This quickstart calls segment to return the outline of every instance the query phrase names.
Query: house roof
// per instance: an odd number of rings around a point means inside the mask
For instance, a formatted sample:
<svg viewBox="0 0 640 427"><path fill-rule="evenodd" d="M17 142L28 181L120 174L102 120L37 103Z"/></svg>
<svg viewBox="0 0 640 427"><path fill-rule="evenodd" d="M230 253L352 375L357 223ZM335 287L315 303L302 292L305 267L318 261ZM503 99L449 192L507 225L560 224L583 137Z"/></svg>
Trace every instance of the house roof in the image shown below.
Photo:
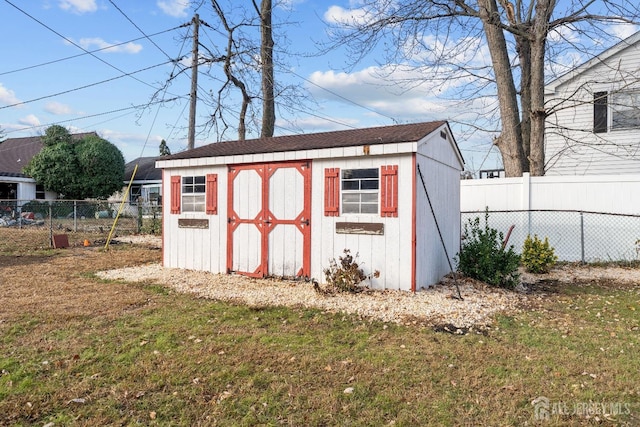
<svg viewBox="0 0 640 427"><path fill-rule="evenodd" d="M448 123L445 120L412 124L406 124L328 132L270 137L246 140L213 143L190 150L164 157L161 160L169 160L253 154L296 151L318 149L406 142L416 142ZM458 150L458 155L462 158Z"/></svg>
<svg viewBox="0 0 640 427"><path fill-rule="evenodd" d="M126 164L124 178L125 181L130 181L136 164L139 166L133 181L161 181L162 177L162 170L155 167L155 162L162 157L140 157Z"/></svg>
<svg viewBox="0 0 640 427"><path fill-rule="evenodd" d="M557 78L545 84L545 93L553 93L557 87L577 77L594 66L607 61L611 57L628 48L637 44L640 40L640 31L636 33L605 50L598 55L583 63Z"/></svg>
<svg viewBox="0 0 640 427"><path fill-rule="evenodd" d="M22 170L31 160L34 156L40 152L43 146L41 140L41 136L33 136L31 137L9 138L0 143L0 176L15 177L26 177ZM72 138L76 140L81 139L87 136L93 135L97 136L96 132L72 134Z"/></svg>

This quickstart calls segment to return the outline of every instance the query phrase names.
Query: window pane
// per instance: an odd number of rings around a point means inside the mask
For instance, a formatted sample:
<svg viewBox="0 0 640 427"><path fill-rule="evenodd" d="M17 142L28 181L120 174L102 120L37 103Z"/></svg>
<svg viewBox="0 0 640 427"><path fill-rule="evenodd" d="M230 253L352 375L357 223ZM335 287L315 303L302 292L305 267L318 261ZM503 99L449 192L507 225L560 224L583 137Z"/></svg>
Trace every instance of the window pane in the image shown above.
<svg viewBox="0 0 640 427"><path fill-rule="evenodd" d="M377 168L373 168L371 169L354 169L350 171L352 173L352 177L355 178L378 178L378 170Z"/></svg>
<svg viewBox="0 0 640 427"><path fill-rule="evenodd" d="M183 177L183 184L193 184L193 177Z"/></svg>
<svg viewBox="0 0 640 427"><path fill-rule="evenodd" d="M195 183L198 184L205 184L205 176L196 176L195 179Z"/></svg>
<svg viewBox="0 0 640 427"><path fill-rule="evenodd" d="M190 186L183 186L182 190L184 194L185 193L193 193L193 187L189 185Z"/></svg>
<svg viewBox="0 0 640 427"><path fill-rule="evenodd" d="M640 127L640 93L632 92L623 92L619 93L615 93L611 95L612 128L636 128Z"/></svg>
<svg viewBox="0 0 640 427"><path fill-rule="evenodd" d="M366 190L374 189L378 189L379 185L379 181L377 179L373 180L368 179L366 180L362 180L361 183L361 189Z"/></svg>
<svg viewBox="0 0 640 427"><path fill-rule="evenodd" d="M378 211L378 207L377 203L373 204L362 204L361 207L361 212L363 213L376 214Z"/></svg>
<svg viewBox="0 0 640 427"><path fill-rule="evenodd" d="M343 203L343 205L342 209L343 213L359 213L359 205L357 204Z"/></svg>
<svg viewBox="0 0 640 427"><path fill-rule="evenodd" d="M377 203L378 199L378 195L377 191L372 193L362 193L361 196L361 201L364 203Z"/></svg>
<svg viewBox="0 0 640 427"><path fill-rule="evenodd" d="M206 186L198 184L198 185L195 186L195 188L194 192L197 193L204 193L205 191Z"/></svg>
<svg viewBox="0 0 640 427"><path fill-rule="evenodd" d="M355 180L344 180L342 183L342 189L345 190L359 190L359 181Z"/></svg>
<svg viewBox="0 0 640 427"><path fill-rule="evenodd" d="M360 201L360 194L358 193L343 193L342 198L343 203L359 203Z"/></svg>

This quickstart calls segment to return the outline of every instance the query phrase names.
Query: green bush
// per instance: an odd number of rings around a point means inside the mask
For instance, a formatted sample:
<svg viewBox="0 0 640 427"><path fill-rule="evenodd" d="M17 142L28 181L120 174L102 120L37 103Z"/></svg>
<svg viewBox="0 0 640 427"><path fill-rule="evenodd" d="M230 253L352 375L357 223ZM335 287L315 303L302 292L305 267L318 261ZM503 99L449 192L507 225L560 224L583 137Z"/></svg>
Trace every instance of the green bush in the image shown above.
<svg viewBox="0 0 640 427"><path fill-rule="evenodd" d="M529 234L524 242L521 258L521 263L527 272L536 273L546 273L554 266L557 261L557 257L554 252L554 248L549 245L548 239L546 236L542 242L537 235L534 235L533 240Z"/></svg>
<svg viewBox="0 0 640 427"><path fill-rule="evenodd" d="M490 285L512 289L518 284L518 269L520 258L518 254L514 252L512 245L505 249L503 234L488 226L488 211L485 215L484 228L480 224L480 218L470 219L465 225L462 246L458 257L458 270L466 276L483 281Z"/></svg>

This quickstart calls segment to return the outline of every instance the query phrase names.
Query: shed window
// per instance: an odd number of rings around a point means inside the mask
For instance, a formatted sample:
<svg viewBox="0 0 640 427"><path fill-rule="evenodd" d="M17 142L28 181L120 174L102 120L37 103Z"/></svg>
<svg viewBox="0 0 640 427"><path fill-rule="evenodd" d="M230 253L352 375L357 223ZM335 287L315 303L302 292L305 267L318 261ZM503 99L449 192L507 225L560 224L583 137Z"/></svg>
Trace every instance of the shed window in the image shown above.
<svg viewBox="0 0 640 427"><path fill-rule="evenodd" d="M191 176L182 178L182 212L205 212L205 203L206 181L205 176Z"/></svg>
<svg viewBox="0 0 640 427"><path fill-rule="evenodd" d="M342 171L342 180L341 184L342 190L342 212L345 214L378 214L379 176L379 169L375 168L370 169L347 169Z"/></svg>

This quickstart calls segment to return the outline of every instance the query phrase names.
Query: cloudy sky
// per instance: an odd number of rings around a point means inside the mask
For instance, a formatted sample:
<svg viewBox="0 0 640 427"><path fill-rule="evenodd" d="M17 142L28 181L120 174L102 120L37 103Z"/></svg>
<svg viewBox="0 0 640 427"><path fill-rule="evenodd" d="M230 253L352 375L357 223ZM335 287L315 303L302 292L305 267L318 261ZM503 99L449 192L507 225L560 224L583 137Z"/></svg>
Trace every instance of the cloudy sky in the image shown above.
<svg viewBox="0 0 640 427"><path fill-rule="evenodd" d="M0 64L0 126L6 137L38 135L51 124L60 124L75 132L95 131L121 149L127 161L142 156L156 156L160 139L166 139L173 153L185 149L189 106L191 45L189 24L195 12L187 0L29 0L0 0L2 52L4 60ZM353 64L353 52L339 48L322 53L328 30L327 25L351 19L367 19L347 0L286 0L275 9L277 51L282 62L276 69L276 80L283 86L299 87L304 97L295 102L283 100L278 112L276 134L304 133L435 120L449 120L470 170L497 168L502 166L496 149L491 149L491 133L470 132L471 127L461 125L486 120L486 111L496 105L489 91L463 101L452 96L465 82L464 78L444 81L438 78L439 70L410 68L405 64L389 64L380 50ZM198 104L196 146L224 139L235 139L238 135L229 130L222 136L214 129L204 127L213 111L208 99L219 90L223 77L220 64L200 67L198 96L204 101ZM225 42L209 1L203 1L197 11L205 24L200 27L201 54L218 53ZM462 47L459 60L480 68L488 64L489 54L478 40L454 40ZM220 0L220 4L230 8L230 20L237 19L240 5L251 6L249 1ZM423 42L436 46L438 41L426 35ZM567 61L580 62L581 58L567 57ZM407 45L396 49L411 49Z"/></svg>

